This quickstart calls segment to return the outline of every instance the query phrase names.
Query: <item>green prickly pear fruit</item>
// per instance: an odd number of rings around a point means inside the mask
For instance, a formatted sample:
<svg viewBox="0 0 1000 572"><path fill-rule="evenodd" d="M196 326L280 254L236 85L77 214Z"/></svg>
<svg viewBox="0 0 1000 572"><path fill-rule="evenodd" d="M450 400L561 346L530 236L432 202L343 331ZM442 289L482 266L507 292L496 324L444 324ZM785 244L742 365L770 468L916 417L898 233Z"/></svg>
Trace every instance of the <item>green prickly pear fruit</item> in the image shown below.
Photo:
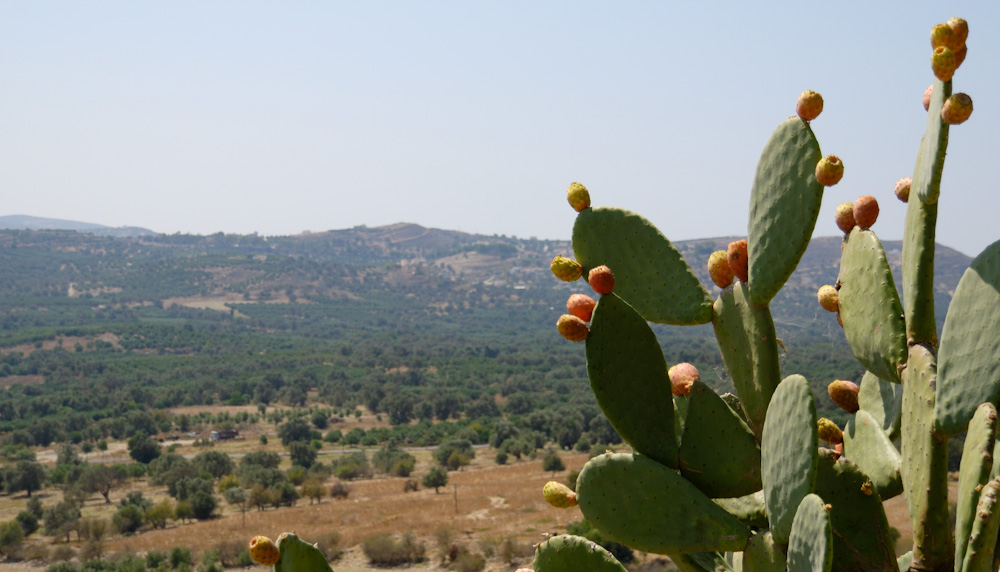
<svg viewBox="0 0 1000 572"><path fill-rule="evenodd" d="M603 295L609 294L613 291L615 282L614 276L611 270L606 266L602 265L595 268L591 269L588 275L588 281L592 289L597 293Z"/></svg>
<svg viewBox="0 0 1000 572"><path fill-rule="evenodd" d="M832 401L839 407L850 413L856 413L859 409L858 395L859 393L859 386L850 381L844 380L836 380L828 385L828 393Z"/></svg>
<svg viewBox="0 0 1000 572"><path fill-rule="evenodd" d="M567 199L572 208L578 212L590 207L591 202L590 200L589 191L581 184L577 182L573 182L568 188L567 193Z"/></svg>
<svg viewBox="0 0 1000 572"><path fill-rule="evenodd" d="M933 83L925 91L923 95L923 105L926 111L928 111L931 97L933 92Z"/></svg>
<svg viewBox="0 0 1000 572"><path fill-rule="evenodd" d="M572 294L567 301L567 310L570 314L579 318L585 322L590 322L596 303L592 298L583 294Z"/></svg>
<svg viewBox="0 0 1000 572"><path fill-rule="evenodd" d="M840 203L835 212L835 220L839 229L846 234L850 233L856 225L853 213L854 204L850 202Z"/></svg>
<svg viewBox="0 0 1000 572"><path fill-rule="evenodd" d="M733 283L734 274L729 264L727 251L720 250L712 253L709 258L707 267L710 276L713 282L720 288L725 288Z"/></svg>
<svg viewBox="0 0 1000 572"><path fill-rule="evenodd" d="M944 103L941 113L942 120L949 125L955 125L963 123L970 117L973 110L973 103L971 97L964 93L958 93L950 96Z"/></svg>
<svg viewBox="0 0 1000 572"><path fill-rule="evenodd" d="M583 267L577 262L564 256L556 256L552 261L550 267L554 275L561 280L571 282L579 279L582 275Z"/></svg>
<svg viewBox="0 0 1000 572"><path fill-rule="evenodd" d="M959 45L964 45L966 42L969 34L968 23L964 19L955 17L948 20L947 24L952 30Z"/></svg>
<svg viewBox="0 0 1000 572"><path fill-rule="evenodd" d="M963 42L959 41L952 27L946 23L942 23L932 27L930 38L932 50L943 46L953 51L959 48Z"/></svg>
<svg viewBox="0 0 1000 572"><path fill-rule="evenodd" d="M824 103L822 97L819 93L809 90L802 92L798 98L796 104L796 113L801 119L808 122L816 118L822 112Z"/></svg>
<svg viewBox="0 0 1000 572"><path fill-rule="evenodd" d="M690 394L694 381L700 381L700 375L696 367L687 362L674 365L668 369L668 376L670 380L672 393L676 396L685 396Z"/></svg>
<svg viewBox="0 0 1000 572"><path fill-rule="evenodd" d="M249 549L251 557L257 562L264 565L273 565L277 563L280 558L280 552L277 546L270 538L263 536L255 536L249 543Z"/></svg>
<svg viewBox="0 0 1000 572"><path fill-rule="evenodd" d="M853 214L856 224L863 229L867 229L874 225L877 219L879 212L879 207L876 199L872 196L859 196L853 207Z"/></svg>
<svg viewBox="0 0 1000 572"><path fill-rule="evenodd" d="M554 481L549 481L543 488L543 495L546 501L552 506L558 508L570 508L578 505L577 494L564 484Z"/></svg>
<svg viewBox="0 0 1000 572"><path fill-rule="evenodd" d="M826 418L820 418L817 420L818 430L818 435L820 439L832 445L836 445L843 442L843 432L834 422Z"/></svg>
<svg viewBox="0 0 1000 572"><path fill-rule="evenodd" d="M563 314L557 321L557 328L560 334L569 341L578 342L585 341L589 334L589 330L587 324L579 317L567 314Z"/></svg>
<svg viewBox="0 0 1000 572"><path fill-rule="evenodd" d="M746 240L732 241L728 246L727 253L728 263L731 270L738 279L745 284L748 283L748 266L749 262L748 253L748 246Z"/></svg>
<svg viewBox="0 0 1000 572"><path fill-rule="evenodd" d="M815 171L815 177L820 184L826 187L836 185L841 179L844 172L844 165L838 156L830 155L823 158L817 163Z"/></svg>
<svg viewBox="0 0 1000 572"><path fill-rule="evenodd" d="M833 286L829 285L825 285L818 289L817 295L818 301L821 307L826 310L833 313L839 312L839 291Z"/></svg>
<svg viewBox="0 0 1000 572"><path fill-rule="evenodd" d="M912 177L904 177L897 181L894 188L894 193L900 201L907 203L912 183Z"/></svg>
<svg viewBox="0 0 1000 572"><path fill-rule="evenodd" d="M935 76L943 82L950 81L957 67L955 55L949 48L942 46L935 48L932 57L932 70Z"/></svg>

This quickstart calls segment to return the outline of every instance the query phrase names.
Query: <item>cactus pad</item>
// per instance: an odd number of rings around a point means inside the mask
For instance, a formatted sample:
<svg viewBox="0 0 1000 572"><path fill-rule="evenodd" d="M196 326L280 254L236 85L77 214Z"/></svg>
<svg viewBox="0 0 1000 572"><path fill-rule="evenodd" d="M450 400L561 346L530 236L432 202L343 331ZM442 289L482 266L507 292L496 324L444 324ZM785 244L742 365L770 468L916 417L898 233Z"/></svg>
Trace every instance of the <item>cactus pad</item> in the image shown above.
<svg viewBox="0 0 1000 572"><path fill-rule="evenodd" d="M911 185L911 199L915 194L922 203L932 204L937 202L940 190L940 184L944 163L948 137L949 127L941 118L941 109L952 91L951 81L945 82L934 80L927 116L927 124L918 154L917 161Z"/></svg>
<svg viewBox="0 0 1000 572"><path fill-rule="evenodd" d="M994 479L984 486L975 512L975 516L961 568L962 572L991 572L996 568L993 566L996 541L1000 527L1000 505L998 505L998 496L1000 496L1000 480Z"/></svg>
<svg viewBox="0 0 1000 572"><path fill-rule="evenodd" d="M960 467L956 513L955 536L957 540L955 547L955 562L963 562L967 544L961 540L970 536L982 487L990 481L994 463L993 453L997 436L998 420L996 408L991 403L983 403L978 408L970 423L963 450Z"/></svg>
<svg viewBox="0 0 1000 572"><path fill-rule="evenodd" d="M590 460L580 473L577 483L579 505L586 519L611 539L642 551L660 554L742 550L750 534L749 528L716 504L676 472L648 458L636 455L605 453Z"/></svg>
<svg viewBox="0 0 1000 572"><path fill-rule="evenodd" d="M935 409L936 428L949 435L963 431L979 403L1000 401L1000 300L1000 241L992 244L973 260L961 279L950 304L942 331L939 355L937 403Z"/></svg>
<svg viewBox="0 0 1000 572"><path fill-rule="evenodd" d="M682 475L709 497L739 497L761 489L760 464L760 451L752 433L745 423L738 417L714 391L702 382L698 381L692 386L681 443L679 467Z"/></svg>
<svg viewBox="0 0 1000 572"><path fill-rule="evenodd" d="M803 498L813 490L816 477L818 440L816 407L806 378L794 374L781 382L775 391L767 411L761 447L763 491L772 533L776 542L787 543L796 509Z"/></svg>
<svg viewBox="0 0 1000 572"><path fill-rule="evenodd" d="M882 429L880 424L874 417L860 409L848 422L844 432L844 455L858 466L872 481L881 498L887 500L900 494L903 489L900 471L901 459L899 452Z"/></svg>
<svg viewBox="0 0 1000 572"><path fill-rule="evenodd" d="M582 537L570 535L559 535L553 537L537 546L533 565L535 572L575 572L581 570L589 570L595 572L627 572L625 567L615 559L612 554L592 541Z"/></svg>
<svg viewBox="0 0 1000 572"><path fill-rule="evenodd" d="M602 265L608 266L615 275L615 292L629 303L648 321L678 325L707 324L711 318L712 298L676 248L649 221L634 213L617 208L592 208L585 210L578 215L573 231L573 246L577 259L587 271Z"/></svg>
<svg viewBox="0 0 1000 572"><path fill-rule="evenodd" d="M902 398L903 390L901 384L890 383L867 371L861 380L858 398L860 409L867 412L880 423L890 440L895 441L900 436L900 422L902 407Z"/></svg>
<svg viewBox="0 0 1000 572"><path fill-rule="evenodd" d="M823 500L814 493L805 497L800 504L795 515L788 547L788 572L831 572L833 561L833 541L830 515Z"/></svg>
<svg viewBox="0 0 1000 572"><path fill-rule="evenodd" d="M750 495L734 498L717 498L712 500L718 505L741 521L750 526L762 529L768 527L768 522L764 500L764 495L762 489Z"/></svg>
<svg viewBox="0 0 1000 572"><path fill-rule="evenodd" d="M748 241L750 297L759 304L767 304L780 289L791 275L805 251L812 235L822 202L823 186L816 180L815 169L822 156L819 145L809 125L798 118L791 118L781 123L770 137L759 160L751 194Z"/></svg>
<svg viewBox="0 0 1000 572"><path fill-rule="evenodd" d="M280 551L280 558L274 566L274 572L333 572L325 556L316 545L304 541L294 534L286 532L279 535L276 544Z"/></svg>
<svg viewBox="0 0 1000 572"><path fill-rule="evenodd" d="M855 228L846 239L843 247L840 274L840 315L844 325L845 336L855 356L864 367L882 379L899 383L899 372L906 359L907 343L903 312L885 253L880 242L872 231Z"/></svg>
<svg viewBox="0 0 1000 572"><path fill-rule="evenodd" d="M615 294L602 296L595 310L586 344L587 364L591 386L599 405L618 434L637 451L670 467L676 467L678 450L673 415L673 402L666 362L656 338L646 321L634 309Z"/></svg>
<svg viewBox="0 0 1000 572"><path fill-rule="evenodd" d="M776 544L769 531L763 531L751 537L743 553L743 571L748 572L786 572L786 564L785 547L780 545Z"/></svg>

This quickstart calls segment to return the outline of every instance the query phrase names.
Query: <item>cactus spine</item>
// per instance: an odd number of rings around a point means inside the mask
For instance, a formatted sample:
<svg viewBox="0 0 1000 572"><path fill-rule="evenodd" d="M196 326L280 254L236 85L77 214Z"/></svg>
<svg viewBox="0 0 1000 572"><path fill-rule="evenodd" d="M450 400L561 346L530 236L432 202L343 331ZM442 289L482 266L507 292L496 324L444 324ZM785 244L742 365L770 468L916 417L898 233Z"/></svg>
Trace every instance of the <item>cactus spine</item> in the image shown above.
<svg viewBox="0 0 1000 572"><path fill-rule="evenodd" d="M1000 479L993 458L997 429L996 408L979 405L1000 400L1000 241L975 259L956 290L939 342L934 311L934 268L935 222L950 128L940 113L951 92L955 60L934 55L934 83L926 95L927 123L910 186L903 243L902 297L897 290L880 241L868 223L856 227L838 214L837 224L845 231L836 309L852 352L868 372L855 390L852 415L835 450L819 447L816 408L808 382L800 375L782 376L769 304L794 271L811 238L824 194L823 156L809 121L796 116L780 123L761 153L751 196L747 247L748 273L733 284L726 282L714 303L675 248L650 222L635 213L607 207L581 209L573 233L573 249L584 270L606 265L616 273L615 291L597 302L587 346L588 371L598 403L636 455L603 455L590 461L580 475L577 493L582 513L609 538L643 550L671 555L683 570L844 570L967 572L997 568ZM665 359L647 322L687 325L712 323L736 395L719 399L699 381L690 395L671 399ZM957 532L949 526L947 495L947 437L965 431L972 420L962 471ZM913 551L897 561L881 501L905 492L914 535ZM965 54L966 22L956 19L934 31L936 49ZM561 570L560 558L548 554L536 560L536 572Z"/></svg>

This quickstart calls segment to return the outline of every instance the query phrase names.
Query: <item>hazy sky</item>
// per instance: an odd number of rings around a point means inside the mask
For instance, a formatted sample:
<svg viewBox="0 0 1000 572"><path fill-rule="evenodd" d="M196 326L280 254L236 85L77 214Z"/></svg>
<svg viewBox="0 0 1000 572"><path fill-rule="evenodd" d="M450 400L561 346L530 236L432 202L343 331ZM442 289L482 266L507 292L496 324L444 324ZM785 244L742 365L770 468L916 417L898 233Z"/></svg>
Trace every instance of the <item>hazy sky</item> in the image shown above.
<svg viewBox="0 0 1000 572"><path fill-rule="evenodd" d="M469 232L568 239L575 214L565 202L565 187L574 180L589 186L595 205L618 205L643 213L673 240L745 234L749 196L757 158L775 126L793 112L795 99L805 88L822 92L827 108L812 125L826 154L838 154L847 166L843 182L827 191L816 235L836 235L832 213L837 204L867 193L877 196L883 209L875 230L884 240L901 238L904 206L891 195L895 180L910 175L926 120L920 97L932 80L928 34L932 25L958 15L970 21L969 55L953 85L974 98L976 109L968 123L952 128L940 207L938 241L973 256L1000 237L1000 189L994 169L1000 144L1000 2L761 3L742 2L462 2L43 1L0 2L0 212L145 227L161 232L285 234L401 222Z"/></svg>

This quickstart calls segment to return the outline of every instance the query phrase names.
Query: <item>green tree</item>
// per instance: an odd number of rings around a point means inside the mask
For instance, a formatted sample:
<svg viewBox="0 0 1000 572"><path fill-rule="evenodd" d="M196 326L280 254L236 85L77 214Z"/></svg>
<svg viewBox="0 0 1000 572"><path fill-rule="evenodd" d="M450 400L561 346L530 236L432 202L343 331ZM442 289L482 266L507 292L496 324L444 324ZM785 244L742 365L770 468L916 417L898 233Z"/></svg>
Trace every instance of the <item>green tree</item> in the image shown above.
<svg viewBox="0 0 1000 572"><path fill-rule="evenodd" d="M76 504L64 501L62 501L45 510L43 517L45 535L54 536L65 534L67 543L70 539L70 533L74 530L81 516L80 511Z"/></svg>
<svg viewBox="0 0 1000 572"><path fill-rule="evenodd" d="M302 484L301 491L302 496L310 498L310 504L322 502L320 501L326 494L326 488L317 480L313 479L309 479Z"/></svg>
<svg viewBox="0 0 1000 572"><path fill-rule="evenodd" d="M248 510L250 498L248 491L246 489L237 486L229 488L224 491L223 496L227 503L238 507L242 515L242 523L245 528L245 515L247 510Z"/></svg>
<svg viewBox="0 0 1000 572"><path fill-rule="evenodd" d="M0 527L0 553L7 555L15 554L21 546L25 535L21 525L16 520L3 523Z"/></svg>
<svg viewBox="0 0 1000 572"><path fill-rule="evenodd" d="M28 497L31 497L32 492L41 489L46 480L47 474L47 469L42 465L33 461L18 461L16 465L8 467L3 472L4 489L9 494L21 491L26 491Z"/></svg>
<svg viewBox="0 0 1000 572"><path fill-rule="evenodd" d="M131 534L139 530L144 522L145 512L139 506L132 504L127 504L119 508L112 517L112 522L116 530L122 534Z"/></svg>
<svg viewBox="0 0 1000 572"><path fill-rule="evenodd" d="M106 504L111 504L110 497L110 490L115 487L121 485L125 478L123 474L105 465L95 464L90 464L83 471L78 482L78 486L88 493L99 492L105 499Z"/></svg>
<svg viewBox="0 0 1000 572"><path fill-rule="evenodd" d="M433 454L435 460L442 466L447 466L452 454L456 452L470 460L476 456L473 449L472 442L467 439L451 438L442 442Z"/></svg>
<svg viewBox="0 0 1000 572"><path fill-rule="evenodd" d="M288 444L289 453L292 463L307 469L312 466L315 461L317 456L317 452L308 442L296 441Z"/></svg>
<svg viewBox="0 0 1000 572"><path fill-rule="evenodd" d="M192 462L197 469L211 474L213 478L217 480L233 472L234 468L234 464L231 458L227 454L217 451L204 451L195 456Z"/></svg>
<svg viewBox="0 0 1000 572"><path fill-rule="evenodd" d="M211 518L213 513L217 506L217 502L214 496L210 493L203 490L198 490L189 500L195 518L199 520L205 520Z"/></svg>
<svg viewBox="0 0 1000 572"><path fill-rule="evenodd" d="M168 499L163 499L158 503L145 511L144 515L145 521L151 525L154 529L161 528L166 528L167 522L174 514L174 509Z"/></svg>
<svg viewBox="0 0 1000 572"><path fill-rule="evenodd" d="M161 455L161 448L159 443L145 433L139 432L129 439L127 443L129 454L136 462L146 465Z"/></svg>
<svg viewBox="0 0 1000 572"><path fill-rule="evenodd" d="M439 493L439 488L447 485L448 481L447 469L439 466L434 466L423 476L422 481L423 486L429 488L434 488L436 494Z"/></svg>
<svg viewBox="0 0 1000 572"><path fill-rule="evenodd" d="M554 476L556 472L562 471L566 468L564 463L559 455L555 453L550 453L543 458L542 465L543 470L551 472Z"/></svg>
<svg viewBox="0 0 1000 572"><path fill-rule="evenodd" d="M312 429L309 423L304 418L298 417L290 420L278 427L278 435L281 440L283 445L287 447L292 442L302 441L309 442L312 438Z"/></svg>

